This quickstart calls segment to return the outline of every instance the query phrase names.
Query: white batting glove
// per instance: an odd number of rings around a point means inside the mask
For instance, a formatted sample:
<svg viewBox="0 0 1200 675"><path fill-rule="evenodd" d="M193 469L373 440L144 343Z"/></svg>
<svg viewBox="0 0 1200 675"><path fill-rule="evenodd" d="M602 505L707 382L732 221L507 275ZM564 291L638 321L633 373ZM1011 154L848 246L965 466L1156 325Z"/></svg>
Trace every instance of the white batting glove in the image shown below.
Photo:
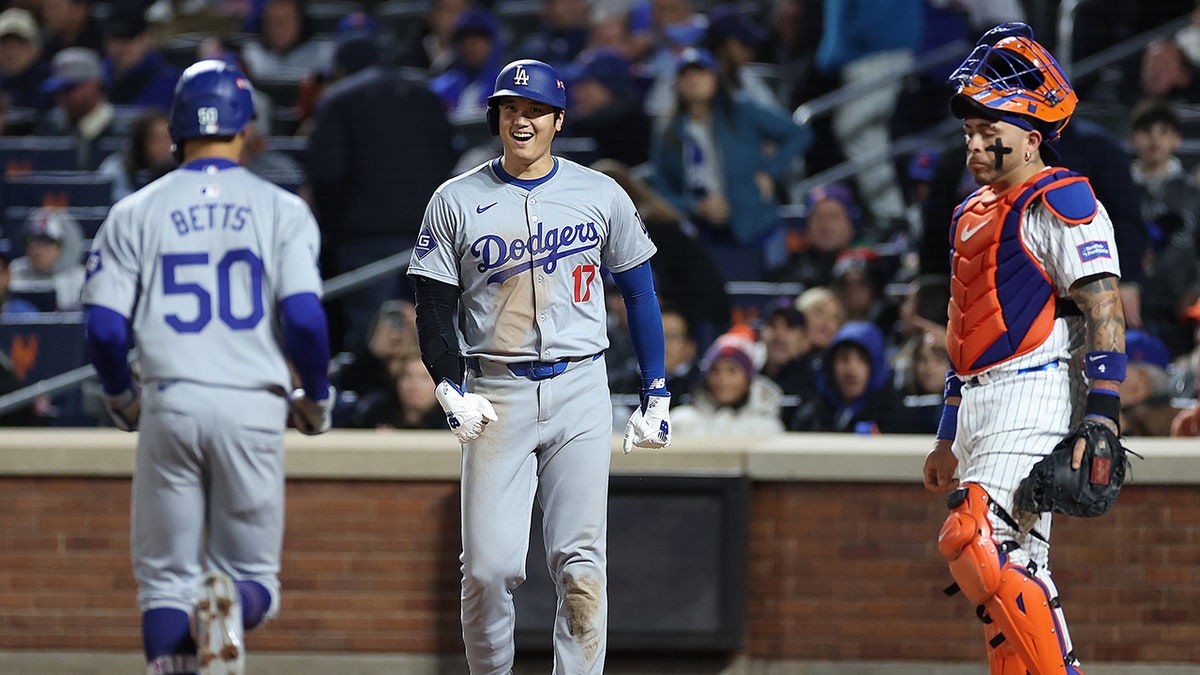
<svg viewBox="0 0 1200 675"><path fill-rule="evenodd" d="M670 394L663 396L650 395L643 397L643 404L633 412L626 428L623 440L623 451L626 455L634 448L652 449L668 447L671 442L671 431L669 417Z"/></svg>
<svg viewBox="0 0 1200 675"><path fill-rule="evenodd" d="M304 435L318 435L329 431L332 425L332 411L336 401L336 389L330 384L326 398L318 401L309 398L303 388L296 388L289 397L289 407L292 424Z"/></svg>
<svg viewBox="0 0 1200 675"><path fill-rule="evenodd" d="M435 395L445 412L448 426L461 444L473 441L481 435L489 422L496 421L498 417L491 403L485 398L477 394L464 392L450 380L444 378L435 388Z"/></svg>
<svg viewBox="0 0 1200 675"><path fill-rule="evenodd" d="M116 427L127 432L137 431L140 414L140 387L136 380L132 380L129 388L123 392L114 396L104 396L105 407Z"/></svg>

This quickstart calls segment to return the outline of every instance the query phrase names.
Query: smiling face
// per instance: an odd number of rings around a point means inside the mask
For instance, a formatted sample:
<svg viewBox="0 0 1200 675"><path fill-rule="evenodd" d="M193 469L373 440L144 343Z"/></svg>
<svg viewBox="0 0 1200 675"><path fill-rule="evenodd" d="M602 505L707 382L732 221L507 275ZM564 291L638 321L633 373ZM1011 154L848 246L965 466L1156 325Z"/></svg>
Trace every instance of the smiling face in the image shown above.
<svg viewBox="0 0 1200 675"><path fill-rule="evenodd" d="M504 148L503 168L514 177L524 179L535 179L545 176L553 167L553 159L550 154L551 144L556 133L561 130L564 114L553 106L522 97L504 97L497 100L499 134Z"/></svg>

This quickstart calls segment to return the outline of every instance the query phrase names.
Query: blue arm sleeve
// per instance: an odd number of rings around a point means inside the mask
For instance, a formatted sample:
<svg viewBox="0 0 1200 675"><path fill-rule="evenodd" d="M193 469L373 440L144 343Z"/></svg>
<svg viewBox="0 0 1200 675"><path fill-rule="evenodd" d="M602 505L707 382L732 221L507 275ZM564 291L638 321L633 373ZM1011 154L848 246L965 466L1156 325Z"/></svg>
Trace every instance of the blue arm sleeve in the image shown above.
<svg viewBox="0 0 1200 675"><path fill-rule="evenodd" d="M91 360L97 372L105 393L111 397L130 389L132 380L132 374L128 361L129 339L128 320L118 312L102 306L88 305L85 309L85 336L91 355Z"/></svg>
<svg viewBox="0 0 1200 675"><path fill-rule="evenodd" d="M329 385L328 374L330 355L326 316L319 298L313 293L301 293L284 298L280 304L285 350L297 372L307 396L313 400L323 400L328 394Z"/></svg>
<svg viewBox="0 0 1200 675"><path fill-rule="evenodd" d="M661 313L654 287L650 264L646 262L631 269L612 275L625 302L629 329L635 354L639 364L642 380L642 390L644 394L666 395L665 380L665 347ZM656 380L660 383L657 387Z"/></svg>

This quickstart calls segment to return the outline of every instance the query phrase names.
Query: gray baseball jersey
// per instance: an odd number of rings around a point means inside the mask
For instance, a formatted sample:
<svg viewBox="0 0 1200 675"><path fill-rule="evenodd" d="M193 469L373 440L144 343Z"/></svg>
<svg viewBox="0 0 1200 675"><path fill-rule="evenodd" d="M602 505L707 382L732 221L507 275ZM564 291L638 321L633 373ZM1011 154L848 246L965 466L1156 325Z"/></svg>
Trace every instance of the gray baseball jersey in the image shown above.
<svg viewBox="0 0 1200 675"><path fill-rule="evenodd" d="M607 348L606 314L601 264L616 274L646 262L657 251L629 197L617 183L603 174L558 157L552 178L529 190L501 180L490 161L443 184L433 195L425 214L408 273L461 287L460 326L464 354L507 363L536 360L549 361L595 354Z"/></svg>
<svg viewBox="0 0 1200 675"><path fill-rule="evenodd" d="M322 282L318 268L319 230L309 208L300 198L238 167L219 170L177 170L114 205L98 233L89 260L83 303L105 307L131 318L143 381L188 380L212 385L254 389L277 387L290 392L292 383L277 324L276 303L287 296L308 292L321 294Z"/></svg>

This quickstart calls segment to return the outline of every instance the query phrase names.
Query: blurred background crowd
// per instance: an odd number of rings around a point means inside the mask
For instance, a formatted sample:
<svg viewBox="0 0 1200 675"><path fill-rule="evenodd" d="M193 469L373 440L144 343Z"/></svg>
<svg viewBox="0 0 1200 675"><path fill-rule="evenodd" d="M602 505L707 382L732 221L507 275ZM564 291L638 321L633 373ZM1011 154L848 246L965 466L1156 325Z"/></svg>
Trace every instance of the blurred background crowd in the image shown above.
<svg viewBox="0 0 1200 675"><path fill-rule="evenodd" d="M676 432L680 436L736 431L935 432L947 359L944 337L949 289L948 230L952 209L976 187L965 173L958 122L949 117L947 77L983 32L1001 21L1026 21L1069 70L1082 103L1058 146L1059 164L1087 175L1116 223L1131 366L1122 394L1127 435L1196 434L1196 374L1200 361L1200 10L1194 0L1060 2L1056 0L544 0L311 0L14 0L0 12L0 224L0 395L85 364L78 315L84 254L109 205L174 167L166 115L178 73L199 58L221 58L241 66L255 85L256 111L242 164L308 200L322 228L324 278L347 279L411 250L428 197L444 179L500 154L483 114L499 68L514 58L537 58L558 68L569 92L566 122L554 152L608 174L629 192L660 251L653 261L663 314ZM330 301L338 427L439 429L445 423L416 349L414 312L401 261L353 283ZM86 381L79 391L48 393L0 414L1 424L80 425L104 423ZM609 369L620 427L637 398L638 378L619 293L610 287Z"/></svg>

